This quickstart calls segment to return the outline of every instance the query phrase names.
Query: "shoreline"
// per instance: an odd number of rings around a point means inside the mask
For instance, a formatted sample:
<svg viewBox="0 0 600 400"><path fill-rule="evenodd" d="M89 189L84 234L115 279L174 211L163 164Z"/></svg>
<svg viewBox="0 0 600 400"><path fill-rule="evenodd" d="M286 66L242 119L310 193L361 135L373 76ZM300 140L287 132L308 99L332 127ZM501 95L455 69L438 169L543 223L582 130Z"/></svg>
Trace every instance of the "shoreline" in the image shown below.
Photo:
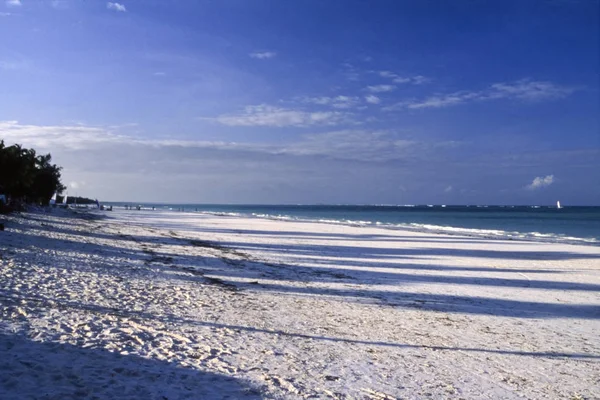
<svg viewBox="0 0 600 400"><path fill-rule="evenodd" d="M167 205L163 205L163 209L157 209L143 208L137 211L170 212L209 215L221 217L250 218L265 219L279 221L319 223L341 225L353 227L375 227L385 229L415 232L430 233L445 235L462 236L495 240L518 240L541 243L573 244L600 247L600 239L593 237L579 237L571 236L561 233L545 233L534 231L521 231L490 228L474 228L449 225L442 225L427 223L405 222L399 223L343 219L314 218L280 214L270 214L251 212L233 212L210 210L176 210L172 208L166 209ZM505 210L510 206L494 206L498 209ZM413 208L406 206L388 206L392 208ZM459 210L467 210L468 206L460 206ZM112 203L116 207L120 206L120 203ZM185 205L194 209L194 205ZM368 206L372 207L389 207L387 206ZM590 208L585 205L579 208ZM556 208L548 207L549 211ZM535 207L523 206L529 209ZM424 211L430 208L423 208ZM438 211L443 208L438 207ZM276 205L272 207L280 207Z"/></svg>
<svg viewBox="0 0 600 400"><path fill-rule="evenodd" d="M512 231L490 230L439 225L428 225L431 227L419 226L411 226L411 223L401 224L394 224L388 223L355 221L319 220L304 219L285 216L249 215L230 215L226 213L222 213L206 211L192 212L207 215L219 217L246 218L255 218L276 221L306 223L329 224L361 228L378 228L399 231L406 231L416 233L432 234L463 237L489 240L512 241L521 241L538 243L565 244L600 247L600 242L594 239L590 238L568 237L556 236L556 234L542 234L538 232L522 232ZM497 232L496 237L490 232ZM515 236L506 236L508 233Z"/></svg>
<svg viewBox="0 0 600 400"><path fill-rule="evenodd" d="M600 369L600 343L596 334L600 316L600 252L593 246L488 239L363 227L165 212L146 213L117 211L91 221L71 212L36 213L8 217L7 230L2 232L0 282L2 304L0 344L12 357L5 367L14 367L39 387L51 387L50 370L30 359L43 342L45 358L62 372L56 395L69 396L79 389L106 399L121 392L135 397L134 387L144 385L151 391L170 390L172 398L222 397L261 398L351 397L372 398L469 398L600 397L597 379ZM27 394L27 385L6 372L0 373L0 398ZM76 384L78 374L56 360L66 358L86 366L83 389ZM104 368L113 364L129 373L109 377L91 361L98 355ZM133 360L145 365L136 376ZM21 362L34 362L38 370ZM207 390L206 382L218 382Z"/></svg>

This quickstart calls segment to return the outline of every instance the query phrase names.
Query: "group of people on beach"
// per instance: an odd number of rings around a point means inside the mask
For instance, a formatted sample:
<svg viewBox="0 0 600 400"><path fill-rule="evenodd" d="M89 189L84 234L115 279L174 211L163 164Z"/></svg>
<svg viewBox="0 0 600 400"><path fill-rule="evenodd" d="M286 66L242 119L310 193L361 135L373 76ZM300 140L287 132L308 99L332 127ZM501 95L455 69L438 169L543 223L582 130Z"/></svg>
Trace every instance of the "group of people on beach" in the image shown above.
<svg viewBox="0 0 600 400"><path fill-rule="evenodd" d="M124 207L125 210L142 210L143 207L140 205L135 206L126 204ZM185 211L185 207L179 207L176 209L171 209L175 211L183 212ZM156 208L154 206L150 208L154 212ZM199 211L197 207L195 210L197 212ZM112 205L110 210L112 211Z"/></svg>
<svg viewBox="0 0 600 400"><path fill-rule="evenodd" d="M133 206L129 205L125 205L124 208L127 210L138 210L138 211L142 209L142 207L141 205ZM155 209L155 207L151 207L152 211L156 210Z"/></svg>

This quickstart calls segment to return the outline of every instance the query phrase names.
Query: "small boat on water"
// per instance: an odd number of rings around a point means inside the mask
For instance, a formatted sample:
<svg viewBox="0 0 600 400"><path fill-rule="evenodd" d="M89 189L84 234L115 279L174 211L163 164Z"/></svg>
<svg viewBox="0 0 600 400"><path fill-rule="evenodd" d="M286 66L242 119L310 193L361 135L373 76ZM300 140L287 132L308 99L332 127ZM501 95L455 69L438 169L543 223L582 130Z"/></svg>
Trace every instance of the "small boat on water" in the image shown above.
<svg viewBox="0 0 600 400"><path fill-rule="evenodd" d="M560 202L561 201L557 201L556 205L557 209L561 209L562 208Z"/></svg>

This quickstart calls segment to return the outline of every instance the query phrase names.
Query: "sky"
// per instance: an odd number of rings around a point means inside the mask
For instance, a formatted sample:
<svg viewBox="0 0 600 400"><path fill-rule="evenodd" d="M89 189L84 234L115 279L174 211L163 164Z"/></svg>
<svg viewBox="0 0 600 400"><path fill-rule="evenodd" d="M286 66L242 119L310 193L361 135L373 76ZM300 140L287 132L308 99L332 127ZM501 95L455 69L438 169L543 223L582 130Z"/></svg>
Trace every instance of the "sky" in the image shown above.
<svg viewBox="0 0 600 400"><path fill-rule="evenodd" d="M61 165L68 194L117 201L195 203L330 204L535 204L600 205L600 0L463 1L255 0L120 0L116 3L97 0L0 0L0 139L51 153L56 164Z"/></svg>

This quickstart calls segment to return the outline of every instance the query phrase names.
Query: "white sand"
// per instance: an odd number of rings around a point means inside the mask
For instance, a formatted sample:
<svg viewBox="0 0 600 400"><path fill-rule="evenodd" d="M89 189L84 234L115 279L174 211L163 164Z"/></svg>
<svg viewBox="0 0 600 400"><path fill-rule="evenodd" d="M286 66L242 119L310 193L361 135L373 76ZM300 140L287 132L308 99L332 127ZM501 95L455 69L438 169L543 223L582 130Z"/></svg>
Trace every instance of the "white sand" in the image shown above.
<svg viewBox="0 0 600 400"><path fill-rule="evenodd" d="M29 214L8 217L6 231L0 234L0 399L128 398L364 398L368 399L417 398L455 399L544 398L600 398L600 251L598 247L480 239L380 229L152 211L114 211L105 219L91 219L56 210L50 214Z"/></svg>

